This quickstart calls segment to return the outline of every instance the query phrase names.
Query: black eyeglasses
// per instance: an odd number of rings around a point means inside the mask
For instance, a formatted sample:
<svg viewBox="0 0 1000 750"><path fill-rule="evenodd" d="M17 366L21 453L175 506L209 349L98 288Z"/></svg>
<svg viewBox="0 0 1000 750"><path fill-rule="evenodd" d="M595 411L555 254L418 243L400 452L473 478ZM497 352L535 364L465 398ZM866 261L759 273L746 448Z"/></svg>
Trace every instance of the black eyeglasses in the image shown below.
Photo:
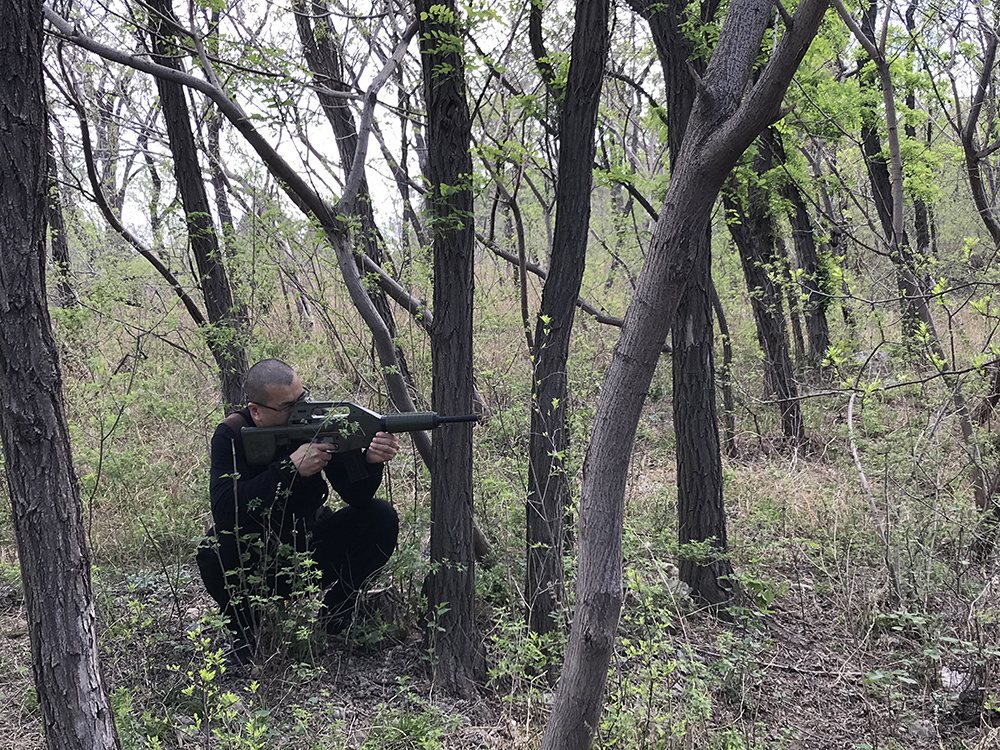
<svg viewBox="0 0 1000 750"><path fill-rule="evenodd" d="M293 401L284 402L277 407L273 407L259 402L254 402L257 406L280 413L286 413L291 411L295 404L300 403L309 399L311 393L309 388L304 387L302 393Z"/></svg>

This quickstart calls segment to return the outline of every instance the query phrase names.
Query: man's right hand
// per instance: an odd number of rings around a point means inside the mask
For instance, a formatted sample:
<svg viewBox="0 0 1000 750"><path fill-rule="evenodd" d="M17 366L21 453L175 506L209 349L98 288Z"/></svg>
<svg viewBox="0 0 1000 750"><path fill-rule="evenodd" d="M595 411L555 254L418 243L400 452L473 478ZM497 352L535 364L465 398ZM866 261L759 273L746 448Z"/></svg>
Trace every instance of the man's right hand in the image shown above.
<svg viewBox="0 0 1000 750"><path fill-rule="evenodd" d="M308 443L300 446L291 454L290 458L299 475L303 477L309 477L321 471L331 459L331 455L328 451L330 447L328 443Z"/></svg>

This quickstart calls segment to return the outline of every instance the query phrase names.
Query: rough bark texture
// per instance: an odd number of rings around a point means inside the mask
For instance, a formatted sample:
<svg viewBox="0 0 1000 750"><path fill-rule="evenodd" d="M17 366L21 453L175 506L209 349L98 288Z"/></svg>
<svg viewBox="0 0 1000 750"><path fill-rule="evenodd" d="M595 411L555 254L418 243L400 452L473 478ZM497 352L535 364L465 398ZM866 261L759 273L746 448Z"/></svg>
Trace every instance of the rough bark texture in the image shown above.
<svg viewBox="0 0 1000 750"><path fill-rule="evenodd" d="M249 366L244 341L247 326L245 310L235 302L213 221L209 202L198 158L198 150L192 130L190 117L183 86L157 77L157 86L173 159L174 172L186 217L189 243L196 262L199 284L204 295L206 312L212 328L206 331L206 340L220 371L223 400L228 411L244 403L243 386ZM169 23L173 16L170 0L153 0L150 5L154 12L150 18L153 59L160 64L179 70L181 66L172 43Z"/></svg>
<svg viewBox="0 0 1000 750"><path fill-rule="evenodd" d="M728 599L730 591L720 584L719 577L733 572L730 564L724 559L727 536L722 490L722 472L715 393L714 344L712 313L714 290L711 277L711 232L708 226L699 236L698 263L692 267L692 278L680 301L672 337L673 401L678 479L678 537L682 546L690 542L708 542L719 554L709 561L693 556L683 546L679 561L680 579L690 586L694 595L710 605L722 604ZM668 144L671 166L676 164L697 93L693 71L700 75L706 70L704 60L696 56L693 39L684 30L686 3L674 0L665 6L648 0L633 0L632 6L648 19L666 81ZM713 0L700 5L702 21L710 21L717 13L718 3Z"/></svg>
<svg viewBox="0 0 1000 750"><path fill-rule="evenodd" d="M565 625L558 619L563 598L563 519L571 497L565 470L565 458L569 443L566 422L567 384L567 360L576 307L584 272L591 209L592 169L596 152L595 135L602 80L609 41L608 0L582 0L577 5L569 71L560 120L560 147L556 193L556 218L551 257L534 336L533 405L529 446L529 475L526 542L527 562L525 591L529 626L535 633L547 633Z"/></svg>
<svg viewBox="0 0 1000 750"><path fill-rule="evenodd" d="M24 590L34 675L48 749L118 748L114 725L100 673L89 559L62 398L60 368L46 303L44 270L47 191L46 127L41 57L42 31L41 3L31 0L1 0L0 11L0 123L0 238L0 429Z"/></svg>
<svg viewBox="0 0 1000 750"><path fill-rule="evenodd" d="M802 0L754 88L748 94L745 88L773 7L768 0L737 0L732 3L694 106L651 245L603 386L585 464L581 504L577 603L566 657L543 742L543 749L588 747L600 717L605 683L622 600L622 527L625 481L639 416L660 353L676 314L677 306L697 258L698 238L705 232L714 203L726 175L752 141L777 116L783 94L817 29L826 7L826 0Z"/></svg>
<svg viewBox="0 0 1000 750"><path fill-rule="evenodd" d="M428 165L431 192L429 200L434 250L434 321L431 339L433 409L443 414L466 414L473 405L472 349L472 325L474 234L470 116L466 100L463 57L442 40L448 38L460 43L455 0L442 4L418 0L417 7L427 115ZM434 677L442 689L457 695L472 695L485 675L482 645L474 615L475 571L473 535L472 426L465 423L437 433L432 446L434 468L431 493L431 534L430 547L432 570L424 584L428 602Z"/></svg>
<svg viewBox="0 0 1000 750"><path fill-rule="evenodd" d="M728 545L715 388L712 314L711 245L710 231L707 227L702 233L703 242L684 295L678 307L672 332L673 398L677 450L678 504L679 578L690 586L694 595L707 604L718 605L726 603L732 595L731 585L723 579L734 572L727 556Z"/></svg>

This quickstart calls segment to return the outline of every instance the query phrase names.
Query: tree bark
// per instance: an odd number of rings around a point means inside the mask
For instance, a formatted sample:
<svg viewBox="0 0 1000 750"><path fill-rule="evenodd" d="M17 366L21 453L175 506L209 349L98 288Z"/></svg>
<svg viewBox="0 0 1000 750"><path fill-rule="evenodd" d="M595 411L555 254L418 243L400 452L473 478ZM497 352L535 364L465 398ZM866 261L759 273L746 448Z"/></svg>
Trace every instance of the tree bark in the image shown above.
<svg viewBox="0 0 1000 750"><path fill-rule="evenodd" d="M807 362L810 367L821 366L829 348L830 337L826 311L830 298L821 290L821 271L812 222L800 189L794 182L788 181L781 187L781 194L791 205L789 216L797 264L802 273L802 286L805 292L804 312L805 316L807 345Z"/></svg>
<svg viewBox="0 0 1000 750"><path fill-rule="evenodd" d="M588 747L599 720L606 678L622 600L622 527L625 481L639 416L660 353L698 254L700 236L705 232L715 200L726 176L755 137L778 116L782 97L819 25L827 5L826 0L802 0L755 86L747 93L747 83L773 8L769 0L735 0L731 5L697 96L645 263L602 389L584 469L580 522L577 603L565 662L542 745L543 749Z"/></svg>
<svg viewBox="0 0 1000 750"><path fill-rule="evenodd" d="M715 388L714 347L712 318L711 241L710 229L706 226L687 288L678 307L672 333L673 352L672 356L674 421L677 449L678 503L679 579L691 587L693 595L710 606L724 605L732 597L732 589L725 579L734 572L727 555L728 543L723 491L723 479Z"/></svg>
<svg viewBox="0 0 1000 750"><path fill-rule="evenodd" d="M205 332L206 342L220 370L223 400L227 411L237 408L245 401L243 387L249 366L245 345L247 323L245 310L235 301L215 228L200 165L183 86L157 77L157 86L173 159L174 172L186 217L189 243L196 262L198 279L205 301L205 307L210 326ZM172 42L171 24L174 18L170 0L151 0L150 33L154 60L163 65L181 71L181 65Z"/></svg>
<svg viewBox="0 0 1000 750"><path fill-rule="evenodd" d="M693 594L707 604L718 605L728 600L730 593L718 578L734 572L725 556L727 536L722 490L722 469L715 395L714 338L712 319L714 288L711 277L711 230L707 227L699 237L698 262L692 269L692 278L680 301L672 335L673 402L678 479L678 538L682 548L679 557L680 579L691 586ZM694 40L684 31L686 4L675 0L666 6L646 0L633 0L632 5L648 20L666 81L668 147L672 170L677 161L697 93L695 76L705 73L705 62L695 54ZM710 562L691 555L687 543L706 542L717 551ZM715 18L719 3L713 0L700 5L701 21L707 22Z"/></svg>
<svg viewBox="0 0 1000 750"><path fill-rule="evenodd" d="M0 136L0 317L0 429L24 591L32 653L32 665L48 749L118 748L113 718L100 671L89 556L63 404L60 367L48 313L45 288L45 217L48 203L45 104L41 59L42 41L41 3L31 0L1 0L0 11L0 121L5 124Z"/></svg>
<svg viewBox="0 0 1000 750"><path fill-rule="evenodd" d="M59 307L75 307L77 303L70 279L71 268L69 246L64 217L58 173L58 163L51 134L47 128L46 138L48 189L47 214L52 252L52 265L56 279L56 302Z"/></svg>
<svg viewBox="0 0 1000 750"><path fill-rule="evenodd" d="M727 212L736 218L728 223L730 232L739 251L755 320L759 343L764 357L764 378L766 391L777 398L783 436L795 445L805 441L804 425L790 352L782 295L776 276L786 261L777 256L775 221L770 205L771 197L770 190L764 186L763 177L774 165L776 153L771 131L761 136L752 169L757 179L749 179L746 189L746 203L741 200L735 178L730 181L731 189L723 196Z"/></svg>
<svg viewBox="0 0 1000 750"><path fill-rule="evenodd" d="M467 414L473 405L472 346L472 322L474 243L474 209L472 189L471 121L467 103L463 62L457 10L454 0L442 4L418 0L417 5L427 119L429 195L434 257L434 322L431 336L433 409L444 414ZM434 468L431 491L431 572L424 583L428 601L434 680L447 692L467 696L477 694L477 685L485 676L484 657L474 611L475 569L473 534L472 425L467 423L436 434L432 446Z"/></svg>
<svg viewBox="0 0 1000 750"><path fill-rule="evenodd" d="M525 593L529 628L540 635L565 627L565 619L559 620L563 598L563 519L570 502L570 489L564 466L570 441L566 424L567 388L567 363L576 307L584 272L590 219L596 125L604 68L609 45L608 0L581 0L577 3L569 72L563 105L560 109L558 179L556 187L556 218L550 262L534 335L531 428L529 446L526 546L527 560Z"/></svg>

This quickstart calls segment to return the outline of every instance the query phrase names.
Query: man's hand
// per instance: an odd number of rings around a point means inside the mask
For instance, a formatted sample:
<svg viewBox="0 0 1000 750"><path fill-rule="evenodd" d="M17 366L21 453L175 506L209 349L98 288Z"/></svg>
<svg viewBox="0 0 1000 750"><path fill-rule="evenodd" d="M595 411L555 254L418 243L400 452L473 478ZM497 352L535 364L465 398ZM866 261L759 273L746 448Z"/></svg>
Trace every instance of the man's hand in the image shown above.
<svg viewBox="0 0 1000 750"><path fill-rule="evenodd" d="M366 452L366 461L371 464L375 464L384 463L392 459L398 453L399 447L399 440L395 434L381 432L377 432Z"/></svg>
<svg viewBox="0 0 1000 750"><path fill-rule="evenodd" d="M300 476L308 477L316 474L324 468L331 458L329 451L329 443L308 443L300 446L291 454L290 458Z"/></svg>

